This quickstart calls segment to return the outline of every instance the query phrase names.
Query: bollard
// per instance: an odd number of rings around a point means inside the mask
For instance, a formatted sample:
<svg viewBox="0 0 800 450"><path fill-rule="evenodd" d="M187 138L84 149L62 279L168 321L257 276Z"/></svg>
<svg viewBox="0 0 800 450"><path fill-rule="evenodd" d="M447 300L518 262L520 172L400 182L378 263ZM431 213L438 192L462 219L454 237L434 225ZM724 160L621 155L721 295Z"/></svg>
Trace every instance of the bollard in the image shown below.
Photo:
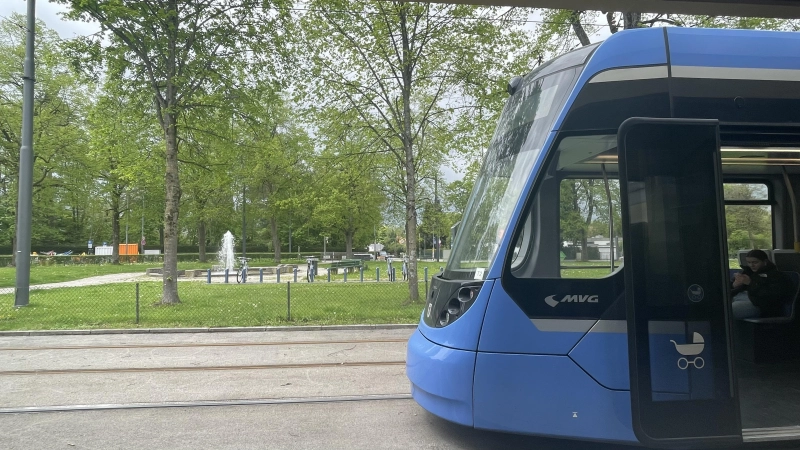
<svg viewBox="0 0 800 450"><path fill-rule="evenodd" d="M331 280L331 269L329 268L327 272L327 280L330 284Z"/></svg>
<svg viewBox="0 0 800 450"><path fill-rule="evenodd" d="M295 284L297 281L297 277L298 269L296 268L293 269L294 280Z"/></svg>
<svg viewBox="0 0 800 450"><path fill-rule="evenodd" d="M211 284L211 269L208 269L207 272L207 283L210 284Z"/></svg>
<svg viewBox="0 0 800 450"><path fill-rule="evenodd" d="M427 284L428 281L428 267L424 267L424 279Z"/></svg>
<svg viewBox="0 0 800 450"><path fill-rule="evenodd" d="M348 268L344 268L343 271L343 282L347 283L347 278Z"/></svg>
<svg viewBox="0 0 800 450"><path fill-rule="evenodd" d="M287 320L291 322L291 315L290 296L290 287L291 283L287 281Z"/></svg>
<svg viewBox="0 0 800 450"><path fill-rule="evenodd" d="M276 267L276 282L278 283L282 282L280 280L281 271L279 266L277 269Z"/></svg>
<svg viewBox="0 0 800 450"><path fill-rule="evenodd" d="M136 283L136 324L139 324L140 318L140 298L139 283Z"/></svg>
<svg viewBox="0 0 800 450"><path fill-rule="evenodd" d="M263 283L263 278L264 270L265 269L261 268L259 270L259 283Z"/></svg>
<svg viewBox="0 0 800 450"><path fill-rule="evenodd" d="M364 279L364 268L362 267L360 267L360 282L363 283Z"/></svg>
<svg viewBox="0 0 800 450"><path fill-rule="evenodd" d="M224 283L228 284L229 269L226 268L224 274Z"/></svg>
<svg viewBox="0 0 800 450"><path fill-rule="evenodd" d="M380 269L378 268L376 268L376 282L379 281L380 281Z"/></svg>

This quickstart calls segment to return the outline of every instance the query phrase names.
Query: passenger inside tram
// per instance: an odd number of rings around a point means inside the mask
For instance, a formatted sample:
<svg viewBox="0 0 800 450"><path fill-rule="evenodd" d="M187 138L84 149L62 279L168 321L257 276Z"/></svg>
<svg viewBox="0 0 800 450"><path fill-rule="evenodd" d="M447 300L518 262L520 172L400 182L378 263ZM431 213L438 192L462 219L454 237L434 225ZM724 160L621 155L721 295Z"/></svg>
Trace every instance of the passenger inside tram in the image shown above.
<svg viewBox="0 0 800 450"><path fill-rule="evenodd" d="M740 319L767 317L778 317L784 314L784 302L793 300L787 297L793 294L792 284L788 276L779 270L764 251L757 249L749 251L745 256L747 265L742 266L742 271L735 273L731 286L732 308L733 318Z"/></svg>

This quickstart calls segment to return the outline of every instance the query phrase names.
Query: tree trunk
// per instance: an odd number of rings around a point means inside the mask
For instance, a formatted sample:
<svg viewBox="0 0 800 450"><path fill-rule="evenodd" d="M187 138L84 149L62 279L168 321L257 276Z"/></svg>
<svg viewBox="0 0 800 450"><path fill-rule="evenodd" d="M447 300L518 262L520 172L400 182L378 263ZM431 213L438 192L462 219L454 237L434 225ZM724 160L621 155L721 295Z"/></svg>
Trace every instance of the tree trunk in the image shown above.
<svg viewBox="0 0 800 450"><path fill-rule="evenodd" d="M173 304L180 303L178 292L178 284L177 260L179 212L181 191L179 179L177 113L175 109L178 96L176 83L177 71L177 39L176 34L179 27L178 18L178 0L169 0L168 7L170 14L167 19L169 23L167 35L167 72L164 101L161 106L166 143L165 202L164 229L164 261L162 273L162 281L163 285L161 302L165 304Z"/></svg>
<svg viewBox="0 0 800 450"><path fill-rule="evenodd" d="M580 19L583 11L572 11L570 15L570 22L574 31L580 42L582 46L587 46L591 44L588 36L584 29L582 24L580 23Z"/></svg>
<svg viewBox="0 0 800 450"><path fill-rule="evenodd" d="M347 258L345 259L352 259L353 257L353 253L352 249L353 243L353 239L355 232L353 231L349 231L345 232L346 253L345 257Z"/></svg>
<svg viewBox="0 0 800 450"><path fill-rule="evenodd" d="M623 12L624 29L640 28L641 24L641 12Z"/></svg>
<svg viewBox="0 0 800 450"><path fill-rule="evenodd" d="M171 304L180 302L177 285L177 259L179 210L181 193L178 170L177 115L168 109L165 115L166 155L165 189L166 191L164 225L164 261L162 277L163 286L162 297L162 303Z"/></svg>
<svg viewBox="0 0 800 450"><path fill-rule="evenodd" d="M199 262L206 262L206 224L204 220L201 220L198 225L198 233L199 255Z"/></svg>
<svg viewBox="0 0 800 450"><path fill-rule="evenodd" d="M274 256L276 264L280 264L281 260L281 248L280 241L278 233L278 225L275 217L270 217L270 230L273 244L274 248Z"/></svg>
<svg viewBox="0 0 800 450"><path fill-rule="evenodd" d="M409 60L411 54L405 5L402 3L399 15L403 50L402 61L402 69L403 85L402 89L403 109L403 130L402 135L405 159L404 163L406 174L406 225L408 232L407 241L416 240L417 226L416 195L416 171L414 157L413 136L411 126L412 117L411 110L411 93L413 69L413 62ZM409 260L409 275L408 279L409 297L409 302L418 302L419 294L417 270L417 258L416 251L412 250ZM415 249L415 244L410 248Z"/></svg>

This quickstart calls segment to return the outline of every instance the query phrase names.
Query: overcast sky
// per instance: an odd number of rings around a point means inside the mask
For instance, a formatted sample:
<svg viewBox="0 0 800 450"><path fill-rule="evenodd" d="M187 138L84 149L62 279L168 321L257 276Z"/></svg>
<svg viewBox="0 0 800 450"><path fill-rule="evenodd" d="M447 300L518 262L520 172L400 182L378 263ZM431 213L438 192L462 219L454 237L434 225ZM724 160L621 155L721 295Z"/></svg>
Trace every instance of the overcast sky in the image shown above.
<svg viewBox="0 0 800 450"><path fill-rule="evenodd" d="M58 32L62 38L71 38L80 35L87 35L97 32L100 28L94 23L90 23L66 21L61 18L58 14L67 10L65 6L51 3L45 0L37 0L35 4L36 8L36 15L37 19L43 20L48 27ZM25 15L27 12L27 2L24 0L0 0L0 17L5 17L10 15L14 12Z"/></svg>
<svg viewBox="0 0 800 450"><path fill-rule="evenodd" d="M57 4L51 3L46 0L36 0L36 15L37 19L43 20L48 27L54 30L63 38L68 39L76 36L92 34L100 30L96 23L89 23L70 21L66 21L61 17L61 13L67 11L67 7ZM23 0L0 0L0 18L8 16L15 12L21 14L27 14L27 1ZM449 181L461 178L464 174L456 174L451 167L443 166L445 178ZM591 40L596 41L604 38L607 36L593 36Z"/></svg>

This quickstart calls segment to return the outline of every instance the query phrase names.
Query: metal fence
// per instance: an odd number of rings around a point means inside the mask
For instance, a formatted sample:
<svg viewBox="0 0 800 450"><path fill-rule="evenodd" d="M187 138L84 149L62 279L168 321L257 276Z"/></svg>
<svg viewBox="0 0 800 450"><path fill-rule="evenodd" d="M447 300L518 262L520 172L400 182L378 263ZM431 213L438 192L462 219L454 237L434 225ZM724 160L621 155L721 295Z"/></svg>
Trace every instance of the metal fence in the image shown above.
<svg viewBox="0 0 800 450"><path fill-rule="evenodd" d="M13 289L0 290L0 330L98 329L109 328L232 327L298 325L412 323L419 321L429 281L427 269L417 285L418 301L411 302L410 286L395 269L391 274L379 270L320 270L315 278L291 266L286 272L265 274L263 269L249 270L246 283L237 283L235 273L215 273L205 270L179 278L178 289L180 304L166 304L162 303L162 285L160 277L154 276L147 280L68 287L31 286L29 305L15 309Z"/></svg>

